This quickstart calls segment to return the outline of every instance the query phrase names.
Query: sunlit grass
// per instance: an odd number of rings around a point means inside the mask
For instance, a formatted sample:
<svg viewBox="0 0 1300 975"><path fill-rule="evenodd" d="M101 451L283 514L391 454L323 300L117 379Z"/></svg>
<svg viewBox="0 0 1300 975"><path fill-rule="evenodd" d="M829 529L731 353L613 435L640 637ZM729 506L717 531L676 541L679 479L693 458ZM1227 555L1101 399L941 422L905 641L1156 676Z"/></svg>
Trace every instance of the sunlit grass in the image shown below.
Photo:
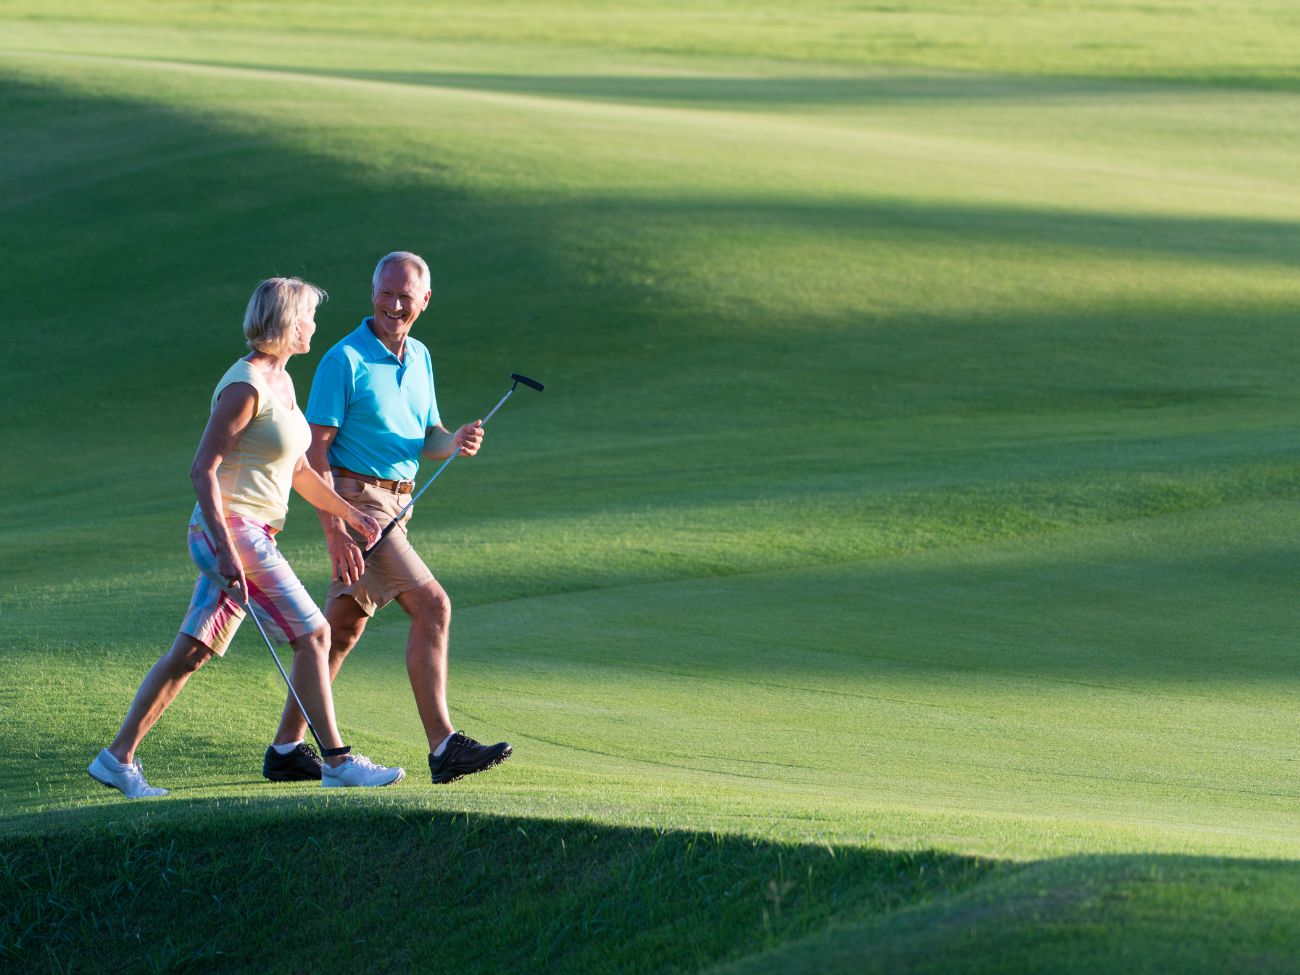
<svg viewBox="0 0 1300 975"><path fill-rule="evenodd" d="M662 970L745 958L774 970L851 968L870 952L880 968L1041 970L1265 967L1296 947L1284 919L1297 889L1292 641L1297 218L1294 16L1274 3L1090 6L904 4L777 11L754 4L420 7L391 45L370 18L341 5L195 5L6 6L1 51L0 306L12 354L1 364L0 707L11 757L0 769L9 961L67 967L96 956L170 967L243 968L291 917L302 891L368 889L336 966L408 969L440 930L406 914L396 943L356 947L414 889L471 904L467 922L491 951L446 956L447 967ZM125 805L83 773L181 618L193 576L180 540L192 498L185 474L216 376L242 349L237 322L252 284L270 273L300 273L330 290L314 352L292 366L303 398L318 354L364 315L371 262L398 245L424 251L435 269L435 305L416 327L433 349L444 416L481 416L517 369L546 381L495 417L482 458L457 462L422 501L411 531L454 599L452 715L472 735L515 742L511 763L449 790L432 791L401 657L406 628L394 609L379 618L339 679L338 710L348 740L412 774L384 794L327 798L311 787L271 788L257 774L284 690L254 633L195 679L141 750L168 801ZM219 911L187 937L126 949L151 916L223 888L248 926L244 948ZM314 593L325 586L324 552L312 513L296 503L281 543Z"/></svg>

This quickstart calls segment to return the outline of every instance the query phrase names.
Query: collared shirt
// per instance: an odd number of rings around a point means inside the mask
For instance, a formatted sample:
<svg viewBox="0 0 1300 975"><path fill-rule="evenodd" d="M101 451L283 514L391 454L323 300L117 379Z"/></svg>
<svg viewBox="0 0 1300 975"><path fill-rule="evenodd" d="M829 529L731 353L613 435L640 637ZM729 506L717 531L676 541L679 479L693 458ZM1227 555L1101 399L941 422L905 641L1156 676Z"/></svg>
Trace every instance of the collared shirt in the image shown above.
<svg viewBox="0 0 1300 975"><path fill-rule="evenodd" d="M339 428L328 454L332 465L385 479L414 480L427 429L440 424L430 354L423 344L408 336L401 361L372 333L368 317L359 327L332 347L320 361L314 376L305 415L309 423Z"/></svg>

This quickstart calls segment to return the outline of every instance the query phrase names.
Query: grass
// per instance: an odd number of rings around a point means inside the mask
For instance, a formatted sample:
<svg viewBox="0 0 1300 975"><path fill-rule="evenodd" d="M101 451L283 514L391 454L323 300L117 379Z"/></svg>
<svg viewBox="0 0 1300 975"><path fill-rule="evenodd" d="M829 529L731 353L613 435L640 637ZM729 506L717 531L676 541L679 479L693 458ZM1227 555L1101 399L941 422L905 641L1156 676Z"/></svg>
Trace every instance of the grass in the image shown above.
<svg viewBox="0 0 1300 975"><path fill-rule="evenodd" d="M162 971L214 965L222 969L294 972L313 965L323 948L337 971L369 968L377 950L393 970L454 971L465 959L447 940L473 946L474 962L485 971L529 967L578 972L596 968L635 969L646 954L671 967L696 968L727 958L740 947L768 947L865 913L921 902L948 887L964 888L990 868L954 854L889 853L767 843L728 836L607 827L522 818L389 811L332 802L324 809L242 819L214 857L204 834L211 818L199 807L184 827L110 826L83 831L73 848L53 854L35 840L14 845L4 860L6 900L22 906L6 919L18 950L39 939L37 950L78 965L144 965ZM246 927L283 921L286 910L296 913L294 947L287 951L239 935ZM156 937L147 919L176 912L193 919L181 936ZM404 901L424 906L425 923L395 931L390 905ZM690 924L701 913L718 919L718 925ZM511 881L501 884L502 862L510 862ZM43 901L24 895L35 888L48 893ZM371 895L357 898L357 882L366 883Z"/></svg>
<svg viewBox="0 0 1300 975"><path fill-rule="evenodd" d="M0 308L12 353L1 363L0 712L9 745L0 767L5 966L18 970L568 970L1287 971L1300 946L1287 919L1297 892L1293 614L1297 225L1294 13L1273 3L816 5L789 11L759 4L407 6L399 37L341 4L7 4L1 13ZM219 372L241 351L236 322L253 283L270 273L300 273L330 290L314 352L291 366L303 397L318 354L364 314L370 262L398 245L421 250L435 268L435 305L417 327L433 349L444 416L482 415L517 369L548 382L494 418L484 456L452 467L426 498L411 530L455 602L452 714L474 736L514 741L516 758L491 774L436 793L423 783L424 743L401 668L402 619L380 615L336 688L344 734L368 755L408 767L408 783L379 795L324 797L308 786L271 789L256 774L284 691L253 635L193 681L141 750L151 779L174 790L165 802L124 805L83 774L182 614L193 578L180 539L192 498L185 474ZM309 510L296 504L281 544L314 593L325 586L324 551ZM331 952L284 953L284 930ZM446 918L466 934L449 950Z"/></svg>

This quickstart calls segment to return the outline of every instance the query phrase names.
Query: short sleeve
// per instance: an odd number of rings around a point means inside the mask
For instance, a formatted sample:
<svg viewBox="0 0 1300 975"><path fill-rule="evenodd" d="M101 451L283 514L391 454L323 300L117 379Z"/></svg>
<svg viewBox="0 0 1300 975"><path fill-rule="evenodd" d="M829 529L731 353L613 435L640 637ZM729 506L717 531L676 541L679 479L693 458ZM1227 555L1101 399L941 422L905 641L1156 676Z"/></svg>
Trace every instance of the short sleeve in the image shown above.
<svg viewBox="0 0 1300 975"><path fill-rule="evenodd" d="M352 391L352 371L346 357L331 351L323 357L314 374L305 415L308 422L320 426L341 427L346 414Z"/></svg>

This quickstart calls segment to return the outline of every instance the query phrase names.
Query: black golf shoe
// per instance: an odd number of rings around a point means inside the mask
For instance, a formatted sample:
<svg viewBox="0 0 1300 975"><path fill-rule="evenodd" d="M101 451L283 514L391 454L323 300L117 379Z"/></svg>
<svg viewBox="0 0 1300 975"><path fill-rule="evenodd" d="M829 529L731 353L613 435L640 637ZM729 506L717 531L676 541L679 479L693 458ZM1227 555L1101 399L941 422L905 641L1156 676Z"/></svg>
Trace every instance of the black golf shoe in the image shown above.
<svg viewBox="0 0 1300 975"><path fill-rule="evenodd" d="M286 755L279 755L273 747L268 747L264 760L263 774L266 779L279 782L290 781L320 781L322 777L322 761L314 749L305 743L300 742L294 750Z"/></svg>
<svg viewBox="0 0 1300 975"><path fill-rule="evenodd" d="M503 762L513 753L510 743L502 742L491 745L483 745L460 732L455 732L446 746L441 757L429 756L429 763L433 784L451 783L465 776L485 770Z"/></svg>

